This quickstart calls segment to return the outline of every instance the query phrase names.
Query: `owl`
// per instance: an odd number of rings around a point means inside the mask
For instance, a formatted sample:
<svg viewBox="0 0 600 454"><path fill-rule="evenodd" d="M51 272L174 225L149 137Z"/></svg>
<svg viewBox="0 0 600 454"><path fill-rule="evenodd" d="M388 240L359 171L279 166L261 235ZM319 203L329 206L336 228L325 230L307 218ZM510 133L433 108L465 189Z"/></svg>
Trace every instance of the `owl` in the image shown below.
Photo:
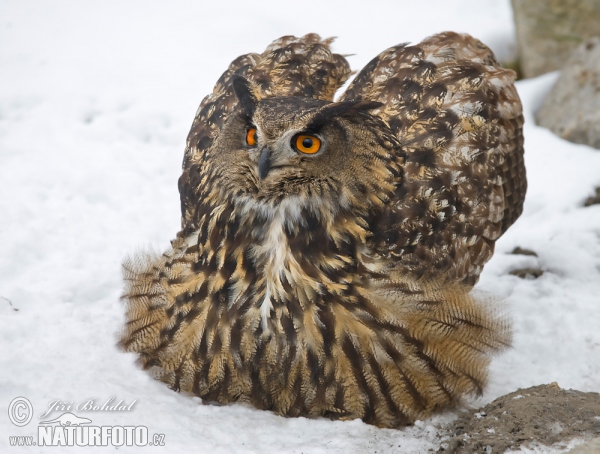
<svg viewBox="0 0 600 454"><path fill-rule="evenodd" d="M330 51L330 42L312 33L300 38L285 36L275 41L261 54L246 54L235 59L200 105L187 140L179 186L182 216L181 230L164 254L141 253L124 263L126 322L119 345L126 351L139 353L140 364L175 390L195 394L207 402L228 403L241 402L285 416L326 417L345 420L358 418L380 427L401 427L459 403L465 395L482 393L491 356L511 344L510 324L489 304L470 294L498 239L520 215L527 186L523 158L522 107L514 85L515 72L501 68L490 49L469 35L447 32L433 36L416 45L398 45L385 50L362 69L337 101L333 97L352 74L345 58Z"/></svg>

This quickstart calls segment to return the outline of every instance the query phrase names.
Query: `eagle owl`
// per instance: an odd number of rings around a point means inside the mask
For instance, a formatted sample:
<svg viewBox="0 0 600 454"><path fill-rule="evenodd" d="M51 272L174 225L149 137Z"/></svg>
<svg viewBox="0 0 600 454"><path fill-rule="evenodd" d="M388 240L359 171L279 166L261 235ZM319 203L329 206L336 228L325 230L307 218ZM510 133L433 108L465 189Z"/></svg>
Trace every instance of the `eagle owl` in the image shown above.
<svg viewBox="0 0 600 454"><path fill-rule="evenodd" d="M510 328L504 318L469 294L485 263L492 257L495 242L521 214L526 185L523 157L522 108L514 84L515 72L500 67L489 48L470 36L447 32L430 37L416 46L398 45L382 52L359 73L337 102L332 97L352 74L344 57L330 52L330 42L313 33L300 38L285 36L275 41L261 54L246 54L234 60L199 107L189 134L179 184L183 226L164 255L140 254L124 263L126 320L120 344L124 350L138 353L140 362L176 390L190 392L209 402L244 402L281 415L357 419L382 427L396 427L411 423L445 407L456 405L464 394L480 393L485 384L490 356L510 344Z"/></svg>

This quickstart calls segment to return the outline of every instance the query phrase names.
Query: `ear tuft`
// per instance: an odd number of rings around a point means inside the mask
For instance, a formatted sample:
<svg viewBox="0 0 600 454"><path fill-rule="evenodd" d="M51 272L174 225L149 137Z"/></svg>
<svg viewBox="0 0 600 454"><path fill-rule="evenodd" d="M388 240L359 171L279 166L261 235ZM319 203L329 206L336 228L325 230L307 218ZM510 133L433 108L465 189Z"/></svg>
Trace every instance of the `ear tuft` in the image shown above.
<svg viewBox="0 0 600 454"><path fill-rule="evenodd" d="M349 117L381 107L384 103L366 100L356 100L354 101L348 101L332 103L322 107L312 120L307 127L307 130L316 132L322 128L327 122L336 117Z"/></svg>
<svg viewBox="0 0 600 454"><path fill-rule="evenodd" d="M239 76L235 76L232 81L233 90L241 105L246 115L251 119L253 116L256 108L257 102L257 98L251 89L249 81L243 77Z"/></svg>

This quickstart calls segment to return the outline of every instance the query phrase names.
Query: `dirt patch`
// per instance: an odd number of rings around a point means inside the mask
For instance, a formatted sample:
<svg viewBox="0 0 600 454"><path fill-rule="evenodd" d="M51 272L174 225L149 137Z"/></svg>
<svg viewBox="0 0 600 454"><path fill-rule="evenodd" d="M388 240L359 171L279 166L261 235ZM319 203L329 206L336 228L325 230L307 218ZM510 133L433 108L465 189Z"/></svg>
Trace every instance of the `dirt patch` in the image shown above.
<svg viewBox="0 0 600 454"><path fill-rule="evenodd" d="M520 278L525 279L536 279L545 273L541 268L537 267L528 267L510 271L509 274L514 275ZM529 256L538 257L537 253L531 250L519 247L516 247L510 254L517 255L522 255Z"/></svg>
<svg viewBox="0 0 600 454"><path fill-rule="evenodd" d="M503 453L508 449L515 450L522 446L529 447L538 444L549 446L561 442L565 443L574 438L589 440L600 436L600 394L561 389L556 383L519 390L501 397L482 408L464 415L449 426L445 428L452 438L443 444L438 452L459 453Z"/></svg>
<svg viewBox="0 0 600 454"><path fill-rule="evenodd" d="M592 196L586 199L584 206L588 207L596 204L600 204L600 187L599 187L595 189L596 193L595 196Z"/></svg>
<svg viewBox="0 0 600 454"><path fill-rule="evenodd" d="M536 279L543 275L544 271L538 268L520 268L522 269L517 269L509 272L509 274L514 275L520 278L525 279Z"/></svg>
<svg viewBox="0 0 600 454"><path fill-rule="evenodd" d="M511 253L511 254L516 255L523 255L539 257L537 253L531 250L519 247L515 247Z"/></svg>

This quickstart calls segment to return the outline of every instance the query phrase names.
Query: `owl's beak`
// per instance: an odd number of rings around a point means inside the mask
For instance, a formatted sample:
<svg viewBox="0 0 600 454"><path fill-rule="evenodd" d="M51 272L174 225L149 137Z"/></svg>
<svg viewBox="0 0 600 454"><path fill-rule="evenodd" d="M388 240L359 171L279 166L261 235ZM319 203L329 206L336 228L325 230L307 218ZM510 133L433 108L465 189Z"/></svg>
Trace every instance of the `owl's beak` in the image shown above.
<svg viewBox="0 0 600 454"><path fill-rule="evenodd" d="M270 155L271 151L268 147L264 147L261 152L258 162L259 177L261 180L265 179L271 167L270 159Z"/></svg>

